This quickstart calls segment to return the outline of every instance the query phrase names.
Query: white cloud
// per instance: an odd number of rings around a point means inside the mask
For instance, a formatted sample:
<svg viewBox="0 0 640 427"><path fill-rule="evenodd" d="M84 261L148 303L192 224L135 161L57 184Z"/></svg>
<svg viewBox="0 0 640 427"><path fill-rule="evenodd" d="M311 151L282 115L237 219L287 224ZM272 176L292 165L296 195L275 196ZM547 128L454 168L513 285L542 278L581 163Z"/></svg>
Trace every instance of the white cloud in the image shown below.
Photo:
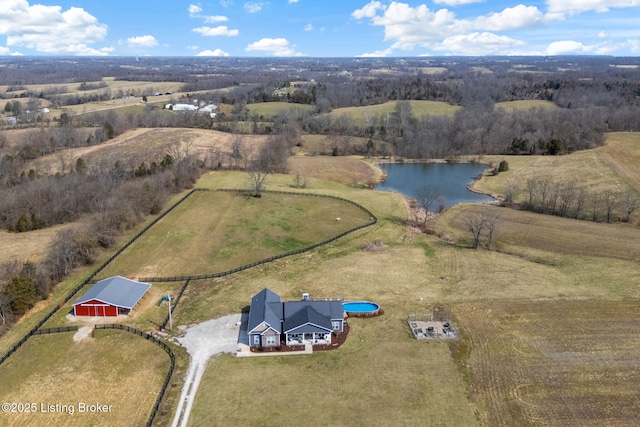
<svg viewBox="0 0 640 427"><path fill-rule="evenodd" d="M212 36L210 37L219 36L237 36L240 32L236 29L231 30L226 26L211 27L205 26L203 27L194 28L192 31L196 32L204 36Z"/></svg>
<svg viewBox="0 0 640 427"><path fill-rule="evenodd" d="M352 12L352 17L356 19L361 19L366 17L368 18L372 18L376 16L378 10L385 10L385 7L378 1L372 1L363 7Z"/></svg>
<svg viewBox="0 0 640 427"><path fill-rule="evenodd" d="M73 7L63 11L61 6L47 6L38 4L30 5L27 0L2 0L0 11L0 34L7 34L7 46L21 46L41 52L61 54L94 55L104 55L106 53L88 46L88 45L102 41L107 35L107 26L98 22L96 18L81 8Z"/></svg>
<svg viewBox="0 0 640 427"><path fill-rule="evenodd" d="M127 39L127 44L130 48L147 47L153 47L158 45L158 42L153 35L144 35L142 36L132 37Z"/></svg>
<svg viewBox="0 0 640 427"><path fill-rule="evenodd" d="M367 53L359 55L357 56L360 57L385 57L389 55L393 52L393 49L389 48L388 49L375 51L371 53Z"/></svg>
<svg viewBox="0 0 640 427"><path fill-rule="evenodd" d="M603 12L607 12L612 8L623 8L636 7L640 6L640 0L546 0L548 14L557 18L561 18L565 15L573 15L588 11Z"/></svg>
<svg viewBox="0 0 640 427"><path fill-rule="evenodd" d="M224 7L231 7L229 6L233 5L233 0L220 0L219 3Z"/></svg>
<svg viewBox="0 0 640 427"><path fill-rule="evenodd" d="M434 0L434 3L439 4L443 4L449 6L455 6L469 4L482 2L485 0Z"/></svg>
<svg viewBox="0 0 640 427"><path fill-rule="evenodd" d="M455 54L471 54L468 52L489 53L499 53L504 49L522 45L521 41L496 35L495 32L542 26L545 22L545 16L537 7L520 5L474 18L458 19L454 13L447 9L430 10L424 3L413 7L405 3L393 2L386 6L377 1L372 1L362 8L354 11L351 16L357 19L368 18L371 25L384 27L384 40L392 42L391 49L412 50L416 47L423 47L439 50L449 50Z"/></svg>
<svg viewBox="0 0 640 427"><path fill-rule="evenodd" d="M212 56L216 57L225 56L225 57L230 55L226 52L225 52L220 49L219 49L212 50L205 50L195 55L198 56Z"/></svg>
<svg viewBox="0 0 640 427"><path fill-rule="evenodd" d="M516 29L535 27L544 23L544 15L534 6L525 6L521 4L511 8L505 8L502 12L494 13L476 18L473 22L475 28L495 31L502 31Z"/></svg>
<svg viewBox="0 0 640 427"><path fill-rule="evenodd" d="M191 50L195 50L193 51L200 49L200 47L196 45L189 45L188 47L187 45L187 49Z"/></svg>
<svg viewBox="0 0 640 427"><path fill-rule="evenodd" d="M437 51L447 51L462 55L507 55L511 54L513 48L524 45L524 42L507 37L487 32L480 33L477 32L466 35L458 35L446 38L440 43L432 47Z"/></svg>
<svg viewBox="0 0 640 427"><path fill-rule="evenodd" d="M10 49L6 47L0 46L0 55L9 55L10 53Z"/></svg>
<svg viewBox="0 0 640 427"><path fill-rule="evenodd" d="M225 16L217 15L214 15L210 16L205 16L204 18L206 23L210 23L225 22L229 20L229 18Z"/></svg>
<svg viewBox="0 0 640 427"><path fill-rule="evenodd" d="M248 2L244 4L244 9L249 13L256 13L262 10L263 4L261 3Z"/></svg>
<svg viewBox="0 0 640 427"><path fill-rule="evenodd" d="M551 55L561 55L570 54L585 53L586 48L581 42L571 41L557 41L550 43L546 50L546 54Z"/></svg>
<svg viewBox="0 0 640 427"><path fill-rule="evenodd" d="M619 42L605 41L601 43L590 45L575 41L569 40L562 41L557 41L550 43L545 52L546 55L572 55L583 54L610 55L622 51L627 50L631 52L636 53L640 51L640 40L627 40L623 42Z"/></svg>
<svg viewBox="0 0 640 427"><path fill-rule="evenodd" d="M609 36L609 34L605 31L601 31L596 35L600 38L604 38Z"/></svg>
<svg viewBox="0 0 640 427"><path fill-rule="evenodd" d="M314 28L312 24L308 24L304 27L304 31L309 32L314 30Z"/></svg>
<svg viewBox="0 0 640 427"><path fill-rule="evenodd" d="M296 3L300 0L288 0L289 5L290 4Z"/></svg>
<svg viewBox="0 0 640 427"><path fill-rule="evenodd" d="M284 38L264 38L260 40L252 43L247 46L246 51L260 51L277 56L281 56L285 57L290 56L302 56L302 54L295 52L294 46L292 46L288 40Z"/></svg>
<svg viewBox="0 0 640 427"><path fill-rule="evenodd" d="M202 8L198 5L196 5L190 4L188 10L190 15L196 15L202 12Z"/></svg>

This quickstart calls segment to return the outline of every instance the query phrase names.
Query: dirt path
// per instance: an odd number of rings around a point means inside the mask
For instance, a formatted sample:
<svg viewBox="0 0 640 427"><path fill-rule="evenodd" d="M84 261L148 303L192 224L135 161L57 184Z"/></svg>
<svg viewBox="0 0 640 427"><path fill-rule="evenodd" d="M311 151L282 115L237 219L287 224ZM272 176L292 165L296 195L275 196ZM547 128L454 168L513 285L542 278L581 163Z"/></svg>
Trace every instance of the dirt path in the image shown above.
<svg viewBox="0 0 640 427"><path fill-rule="evenodd" d="M241 319L241 314L236 314L214 319L189 327L184 335L176 339L182 346L186 348L191 357L190 364L175 415L171 427L183 426L187 425L192 407L199 384L207 365L208 360L213 356L222 353L236 352L239 328L238 324Z"/></svg>

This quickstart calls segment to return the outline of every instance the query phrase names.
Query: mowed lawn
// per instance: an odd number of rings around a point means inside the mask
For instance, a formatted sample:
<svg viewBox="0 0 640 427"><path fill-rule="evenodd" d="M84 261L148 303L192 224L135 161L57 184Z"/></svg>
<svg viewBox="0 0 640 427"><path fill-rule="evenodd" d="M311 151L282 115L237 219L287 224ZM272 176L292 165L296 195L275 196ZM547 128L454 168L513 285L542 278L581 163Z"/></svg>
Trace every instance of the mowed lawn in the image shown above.
<svg viewBox="0 0 640 427"><path fill-rule="evenodd" d="M98 330L95 338L88 337L78 342L73 341L74 332L35 336L31 338L14 354L0 366L0 402L36 403L38 413L3 413L0 419L0 425L23 426L50 426L89 425L93 426L134 425L144 425L147 421L169 368L170 360L166 352L156 345L136 335L122 331L106 331ZM75 414L50 412L44 413L40 411L41 404L74 405ZM110 413L77 413L80 402L92 405L111 405Z"/></svg>
<svg viewBox="0 0 640 427"><path fill-rule="evenodd" d="M196 192L153 227L118 257L99 276L108 277L115 275L133 275L143 277L166 277L186 275L198 275L222 272L290 251L301 249L334 237L354 227L368 223L370 219L367 214L355 206L344 201L300 195L288 195L264 193L261 198L250 197L244 194L212 191Z"/></svg>
<svg viewBox="0 0 640 427"><path fill-rule="evenodd" d="M379 426L424 425L476 426L472 406L466 398L464 384L453 363L446 343L423 343L409 337L411 333L406 322L391 313L378 318L349 320L351 330L347 342L338 350L319 352L306 356L285 356L254 358L236 358L226 355L213 359L208 366L195 399L190 421L191 426L283 425L330 426L374 425Z"/></svg>

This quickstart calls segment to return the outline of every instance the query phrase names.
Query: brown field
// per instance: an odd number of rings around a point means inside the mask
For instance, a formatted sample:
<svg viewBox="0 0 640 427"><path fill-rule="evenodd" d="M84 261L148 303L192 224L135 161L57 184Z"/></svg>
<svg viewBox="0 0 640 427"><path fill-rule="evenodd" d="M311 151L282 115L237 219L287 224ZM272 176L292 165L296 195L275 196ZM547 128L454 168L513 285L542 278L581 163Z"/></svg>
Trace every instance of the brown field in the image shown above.
<svg viewBox="0 0 640 427"><path fill-rule="evenodd" d="M619 259L640 262L640 228L629 224L620 223L612 224L597 223L566 218L492 206L468 205L461 205L451 208L439 221L438 226L450 231L460 239L471 239L463 219L466 215L486 210L500 216L497 234L500 244L508 248L517 247L570 255L580 255Z"/></svg>
<svg viewBox="0 0 640 427"><path fill-rule="evenodd" d="M117 425L145 425L169 368L169 357L164 350L143 338L124 331L98 331L95 338L89 337L77 342L73 341L73 332L31 337L12 357L0 366L1 383L0 402L34 402L37 406L37 413L3 413L0 424L16 426L57 426L80 425L108 426ZM109 413L78 413L79 402L112 406ZM67 413L41 412L40 404L74 405L76 412L72 415Z"/></svg>
<svg viewBox="0 0 640 427"><path fill-rule="evenodd" d="M290 172L293 176L298 173L304 177L310 177L347 184L356 185L371 185L378 181L379 175L379 171L368 163L364 162L358 157L337 157L315 156L296 156L289 159Z"/></svg>
<svg viewBox="0 0 640 427"><path fill-rule="evenodd" d="M0 229L0 264L11 261L27 262L25 261L38 262L43 260L47 253L50 244L59 231L69 228L69 224L65 224L44 229L31 231L22 233L9 233Z"/></svg>
<svg viewBox="0 0 640 427"><path fill-rule="evenodd" d="M532 100L522 100L520 101L516 101L500 102L495 104L495 109L501 109L505 110L509 112L518 111L527 111L531 109L536 109L551 110L560 108L556 104L550 101Z"/></svg>
<svg viewBox="0 0 640 427"><path fill-rule="evenodd" d="M82 157L89 165L109 159L135 159L131 166L136 169L141 161L159 161L165 154L175 152L177 148L182 153L195 153L202 157L206 156L211 149L216 149L223 153L231 153L230 134L212 130L208 130L173 128L167 129L141 128L128 131L103 144L66 150L34 160L29 166L50 173L59 172L61 165L60 156L64 157L67 164L73 165L78 158ZM255 150L266 140L264 136L244 135L244 141Z"/></svg>
<svg viewBox="0 0 640 427"><path fill-rule="evenodd" d="M612 133L607 135L604 146L596 150L599 154L615 172L619 174L629 185L640 191L640 133L621 132L619 133Z"/></svg>
<svg viewBox="0 0 640 427"><path fill-rule="evenodd" d="M614 301L590 300L549 300L513 302L506 304L501 302L458 305L452 310L466 336L456 349L467 356L459 358L469 383L480 424L488 426L540 425L559 426L627 426L640 424L637 402L640 380L640 323L637 315L640 305L638 300Z"/></svg>

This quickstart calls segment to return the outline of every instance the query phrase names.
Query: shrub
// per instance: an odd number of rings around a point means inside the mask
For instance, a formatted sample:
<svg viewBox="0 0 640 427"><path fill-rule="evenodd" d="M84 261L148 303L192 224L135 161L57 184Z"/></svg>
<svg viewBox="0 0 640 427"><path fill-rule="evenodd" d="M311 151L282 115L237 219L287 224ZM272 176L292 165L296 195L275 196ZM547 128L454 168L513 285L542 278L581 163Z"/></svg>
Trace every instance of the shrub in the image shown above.
<svg viewBox="0 0 640 427"><path fill-rule="evenodd" d="M509 166L507 161L506 160L502 160L499 164L498 171L501 172L505 172L509 170Z"/></svg>

